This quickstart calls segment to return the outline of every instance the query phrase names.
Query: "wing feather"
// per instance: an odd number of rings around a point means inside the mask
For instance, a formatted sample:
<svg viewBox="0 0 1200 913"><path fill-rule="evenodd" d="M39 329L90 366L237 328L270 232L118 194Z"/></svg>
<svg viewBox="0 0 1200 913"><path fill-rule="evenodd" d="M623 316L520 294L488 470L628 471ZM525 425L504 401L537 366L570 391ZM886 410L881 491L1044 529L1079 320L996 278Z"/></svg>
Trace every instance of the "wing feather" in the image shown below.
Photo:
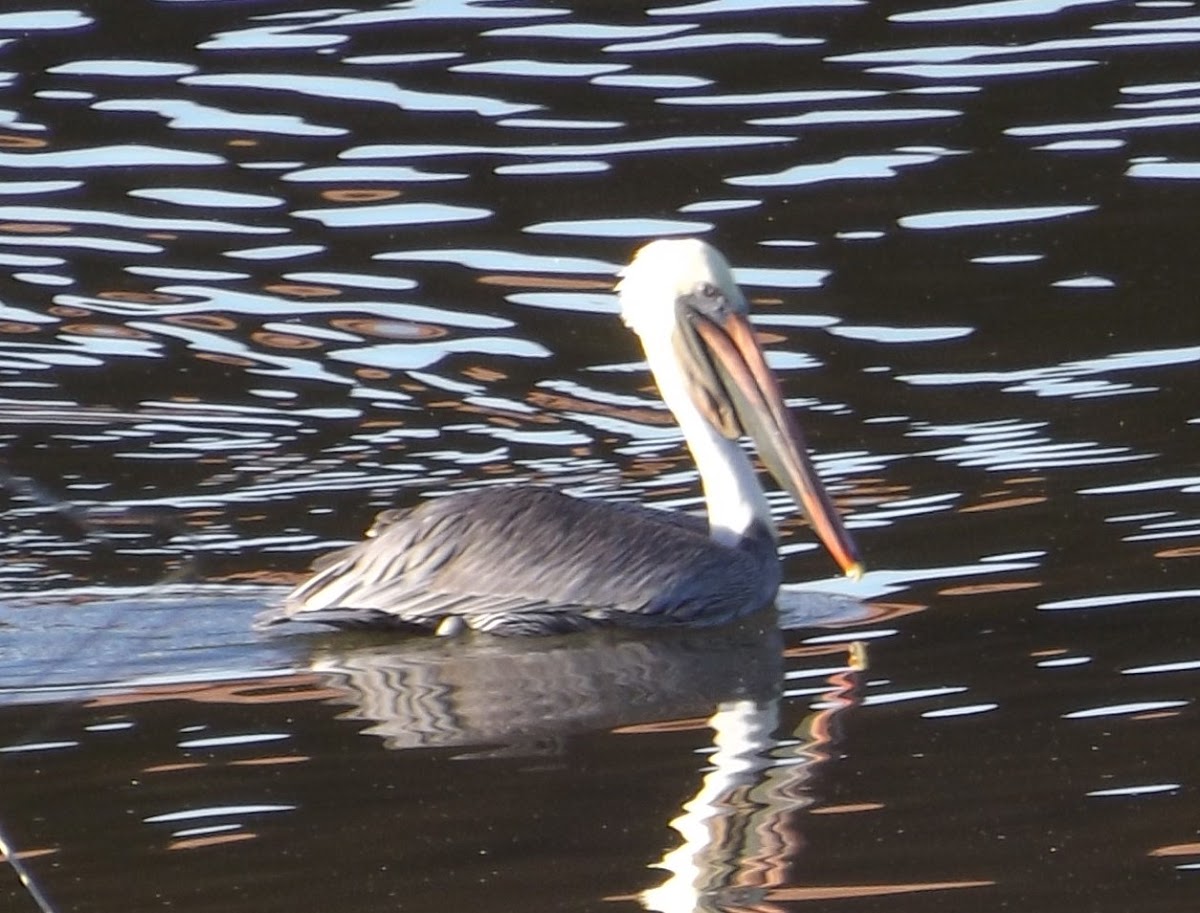
<svg viewBox="0 0 1200 913"><path fill-rule="evenodd" d="M746 548L726 548L708 537L706 522L696 517L628 504L571 498L549 488L503 486L431 500L411 510L388 511L379 516L368 539L320 561L317 573L288 596L282 607L262 616L262 624L298 618L346 625L348 619L384 616L405 624L436 628L445 617L460 616L468 626L498 633L546 633L615 622L630 625L717 623L770 603L778 587L779 573L772 540Z"/></svg>

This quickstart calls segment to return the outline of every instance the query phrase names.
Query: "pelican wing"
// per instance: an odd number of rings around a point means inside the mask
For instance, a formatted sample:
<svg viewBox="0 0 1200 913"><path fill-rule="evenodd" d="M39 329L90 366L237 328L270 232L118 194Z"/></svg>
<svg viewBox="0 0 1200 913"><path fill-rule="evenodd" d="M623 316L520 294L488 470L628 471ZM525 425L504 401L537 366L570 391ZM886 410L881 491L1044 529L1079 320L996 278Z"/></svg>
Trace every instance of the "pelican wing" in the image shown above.
<svg viewBox="0 0 1200 913"><path fill-rule="evenodd" d="M765 531L761 547L727 548L710 539L703 519L626 504L577 499L543 487L501 487L440 498L410 510L385 512L376 522L367 540L326 558L317 573L288 597L283 606L261 618L261 623L304 619L340 625L381 623L434 627L451 617L460 617L470 627L502 633L540 633L581 629L619 617L625 625L715 624L770 602L780 581L770 534Z"/></svg>

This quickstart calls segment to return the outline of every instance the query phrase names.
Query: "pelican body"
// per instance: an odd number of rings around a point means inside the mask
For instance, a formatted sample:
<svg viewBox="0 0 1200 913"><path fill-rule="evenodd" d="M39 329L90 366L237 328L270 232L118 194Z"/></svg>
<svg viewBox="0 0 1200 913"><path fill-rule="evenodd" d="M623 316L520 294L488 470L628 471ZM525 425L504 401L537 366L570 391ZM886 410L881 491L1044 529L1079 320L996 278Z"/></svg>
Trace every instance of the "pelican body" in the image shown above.
<svg viewBox="0 0 1200 913"><path fill-rule="evenodd" d="M755 470L738 442L744 434L752 438L765 465L792 497L844 573L857 577L863 569L855 546L812 465L803 440L755 338L744 297L722 255L702 240L656 240L641 248L617 285L623 321L638 335L661 394L683 432L702 480L708 519L626 503L574 498L542 486L504 486L459 493L379 515L364 541L318 560L312 576L259 618L260 626L301 619L341 626L399 626L453 633L465 627L503 634L544 634L607 625L638 627L719 625L772 604L781 581L775 524Z"/></svg>

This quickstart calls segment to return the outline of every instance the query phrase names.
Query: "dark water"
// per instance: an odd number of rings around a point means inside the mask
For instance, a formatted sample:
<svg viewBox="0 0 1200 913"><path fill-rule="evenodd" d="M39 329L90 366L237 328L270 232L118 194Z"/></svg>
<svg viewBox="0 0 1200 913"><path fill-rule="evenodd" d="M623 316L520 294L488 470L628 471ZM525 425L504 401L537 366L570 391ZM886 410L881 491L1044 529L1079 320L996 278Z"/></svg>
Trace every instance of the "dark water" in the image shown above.
<svg viewBox="0 0 1200 913"><path fill-rule="evenodd" d="M340 5L122 0L114 4L8 3L0 14L0 427L5 485L0 506L0 825L55 910L796 909L813 900L841 909L1191 911L1200 887L1197 692L1200 681L1197 220L1200 209L1200 14L1193 3L1074 0L956 4L707 0L676 5L440 2ZM717 634L455 642L255 635L248 621L325 548L356 538L379 508L462 487L535 479L581 494L696 507L699 484L610 295L614 272L647 237L702 234L737 265L778 372L872 570L860 584L838 581L780 498L789 582L778 613ZM5 910L36 907L8 868L0 874Z"/></svg>

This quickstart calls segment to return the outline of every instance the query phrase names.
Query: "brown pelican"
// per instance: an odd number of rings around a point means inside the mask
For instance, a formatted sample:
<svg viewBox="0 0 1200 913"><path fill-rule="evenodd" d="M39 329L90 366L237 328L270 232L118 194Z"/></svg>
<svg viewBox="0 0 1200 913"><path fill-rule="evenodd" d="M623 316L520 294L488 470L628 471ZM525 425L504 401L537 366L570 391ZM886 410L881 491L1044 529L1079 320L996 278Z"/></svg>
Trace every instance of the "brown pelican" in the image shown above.
<svg viewBox="0 0 1200 913"><path fill-rule="evenodd" d="M720 624L772 604L781 581L775 525L754 469L737 440L750 435L767 467L805 513L818 536L847 576L863 572L857 551L810 462L804 441L768 368L747 316L747 303L722 255L702 240L654 240L638 252L618 283L622 319L639 337L663 399L679 423L702 479L708 519L630 504L573 498L543 486L504 486L459 493L380 514L364 541L318 560L314 575L259 619L260 626L288 620L310 620L341 626L392 624L452 633L464 627L508 634L563 632L603 624L633 627Z"/></svg>

